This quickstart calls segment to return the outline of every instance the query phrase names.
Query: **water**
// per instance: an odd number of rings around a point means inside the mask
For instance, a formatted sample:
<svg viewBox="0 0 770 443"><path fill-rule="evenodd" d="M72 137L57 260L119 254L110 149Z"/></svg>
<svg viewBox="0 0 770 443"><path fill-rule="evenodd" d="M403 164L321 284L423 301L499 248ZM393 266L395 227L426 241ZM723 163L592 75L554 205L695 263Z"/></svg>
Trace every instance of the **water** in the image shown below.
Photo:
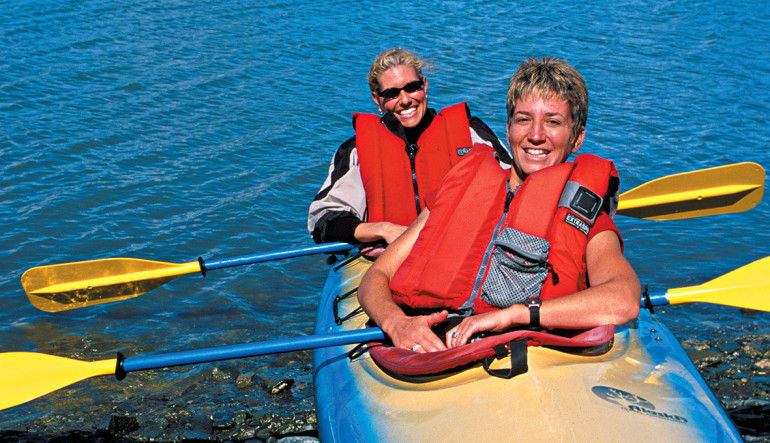
<svg viewBox="0 0 770 443"><path fill-rule="evenodd" d="M583 151L612 158L620 169L623 191L666 174L748 160L770 167L770 55L770 10L765 2L619 2L526 4L436 1L399 7L353 2L334 6L301 0L212 4L193 2L11 2L0 8L0 157L0 350L42 352L87 360L151 352L165 352L310 333L316 301L326 270L322 256L210 272L209 277L185 276L131 301L54 314L41 313L30 305L18 281L23 271L33 266L120 256L179 262L235 256L311 243L305 229L306 208L324 178L333 151L352 134L350 112L374 112L365 77L371 60L382 49L400 44L431 60L429 104L437 109L463 100L502 138L505 133L505 90L516 65L528 56L550 55L565 58L584 74L590 90L589 122ZM698 284L770 254L769 208L766 200L748 213L672 222L619 219L628 257L644 283L663 288ZM69 413L87 415L96 404L118 402L126 396L173 392L176 385L215 366L201 366L131 375L121 383L105 378L82 383L26 405L0 413L0 428L23 428L34 420ZM231 367L270 379L295 378L299 382L288 399L277 401L263 394L206 386L197 400L235 409L241 405L279 412L313 408L308 354L293 358L270 356L229 363ZM703 304L665 309L665 319L679 337L700 339L751 332L768 334L770 316Z"/></svg>

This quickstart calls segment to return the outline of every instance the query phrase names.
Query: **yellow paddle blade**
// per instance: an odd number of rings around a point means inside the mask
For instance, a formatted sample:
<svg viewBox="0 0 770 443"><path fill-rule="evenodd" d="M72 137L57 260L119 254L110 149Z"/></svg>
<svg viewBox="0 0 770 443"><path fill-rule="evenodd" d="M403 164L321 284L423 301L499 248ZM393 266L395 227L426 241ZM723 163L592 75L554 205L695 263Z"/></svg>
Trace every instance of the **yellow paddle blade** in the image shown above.
<svg viewBox="0 0 770 443"><path fill-rule="evenodd" d="M105 259L77 262L38 267L27 270L21 277L21 281L31 303L40 310L54 312L122 300L135 297L162 285L178 276L200 271L199 262L180 264L129 258L111 258Z"/></svg>
<svg viewBox="0 0 770 443"><path fill-rule="evenodd" d="M618 210L619 215L652 220L673 220L739 212L753 208L762 199L765 175L765 170L757 163L745 162L667 176L649 182L621 194Z"/></svg>
<svg viewBox="0 0 770 443"><path fill-rule="evenodd" d="M737 307L755 310L770 311L770 257L765 257L698 286L694 286L670 289L665 293L671 305L694 302L703 302Z"/></svg>
<svg viewBox="0 0 770 443"><path fill-rule="evenodd" d="M115 374L117 359L86 362L44 354L28 352L10 352L0 354L0 410L12 407L26 402L87 378L102 375Z"/></svg>

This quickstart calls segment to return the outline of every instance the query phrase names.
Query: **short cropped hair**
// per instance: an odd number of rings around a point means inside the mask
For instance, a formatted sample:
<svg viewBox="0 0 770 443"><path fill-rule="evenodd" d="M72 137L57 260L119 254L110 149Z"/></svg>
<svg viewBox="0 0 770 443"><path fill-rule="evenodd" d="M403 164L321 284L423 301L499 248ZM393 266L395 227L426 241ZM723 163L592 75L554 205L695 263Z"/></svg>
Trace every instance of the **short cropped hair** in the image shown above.
<svg viewBox="0 0 770 443"><path fill-rule="evenodd" d="M516 101L525 95L533 93L548 97L554 94L569 103L573 125L573 141L584 129L587 121L588 105L588 94L583 77L575 68L569 65L563 60L552 57L543 57L539 59L531 57L521 64L511 79L507 94L507 118L509 122L514 113Z"/></svg>
<svg viewBox="0 0 770 443"><path fill-rule="evenodd" d="M419 78L424 78L422 70L429 68L427 62L408 51L399 47L396 47L386 50L378 54L372 64L367 78L371 92L378 92L380 87L378 77L383 73L394 66L403 65L412 67L416 72Z"/></svg>

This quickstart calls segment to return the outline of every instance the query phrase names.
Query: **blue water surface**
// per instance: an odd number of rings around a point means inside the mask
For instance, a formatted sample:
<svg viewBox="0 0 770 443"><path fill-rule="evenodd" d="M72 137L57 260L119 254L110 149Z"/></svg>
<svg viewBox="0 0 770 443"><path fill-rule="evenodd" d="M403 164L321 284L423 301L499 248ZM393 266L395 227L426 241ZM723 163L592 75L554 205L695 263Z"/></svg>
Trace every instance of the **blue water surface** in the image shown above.
<svg viewBox="0 0 770 443"><path fill-rule="evenodd" d="M289 2L16 1L0 8L0 351L34 351L87 360L109 358L116 353L166 352L311 333L318 294L328 268L320 256L242 267L180 278L130 301L52 314L32 308L20 284L21 273L34 266L121 256L177 262L220 258L311 244L306 229L306 208L322 183L335 148L352 134L351 112L375 112L365 76L376 52L399 44L429 59L429 105L438 109L463 100L503 139L505 135L505 90L518 63L530 56L550 55L565 58L585 75L591 97L585 151L610 158L619 166L622 191L664 175L750 160L770 168L770 9L765 1L751 0L739 4L717 1L492 2L434 1L397 6L371 2L326 3L301 0ZM679 221L657 222L618 217L628 257L644 283L662 288L696 285L770 254L769 208L766 199L750 212ZM173 390L174 382L213 368L206 366L131 375L121 383L109 378L87 381L0 414L0 428L23 428L36 418L71 412L87 415L90 406L157 389ZM299 379L289 402L276 403L253 392L221 392L196 400L281 411L313 407L307 354L287 363L276 355L240 361L232 365L272 378ZM768 315L709 305L688 305L665 309L665 320L679 337L705 340L718 334L769 333Z"/></svg>

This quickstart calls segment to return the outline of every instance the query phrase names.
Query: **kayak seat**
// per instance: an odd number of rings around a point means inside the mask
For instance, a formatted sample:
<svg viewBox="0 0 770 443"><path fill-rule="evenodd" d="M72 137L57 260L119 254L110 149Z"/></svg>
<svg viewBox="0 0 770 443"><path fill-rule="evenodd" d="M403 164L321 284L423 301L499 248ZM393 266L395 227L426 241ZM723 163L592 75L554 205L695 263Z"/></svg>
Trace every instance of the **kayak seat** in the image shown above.
<svg viewBox="0 0 770 443"><path fill-rule="evenodd" d="M371 343L366 347L372 358L380 368L395 378L415 382L434 380L482 362L491 375L507 378L526 372L526 351L528 346L543 346L563 352L581 355L600 355L607 352L611 348L614 336L614 325L608 324L585 330L564 330L542 331L523 329L483 337L459 347L437 352L419 353L413 351L379 343ZM510 371L490 370L489 365L492 360L505 357L510 354L512 361Z"/></svg>

